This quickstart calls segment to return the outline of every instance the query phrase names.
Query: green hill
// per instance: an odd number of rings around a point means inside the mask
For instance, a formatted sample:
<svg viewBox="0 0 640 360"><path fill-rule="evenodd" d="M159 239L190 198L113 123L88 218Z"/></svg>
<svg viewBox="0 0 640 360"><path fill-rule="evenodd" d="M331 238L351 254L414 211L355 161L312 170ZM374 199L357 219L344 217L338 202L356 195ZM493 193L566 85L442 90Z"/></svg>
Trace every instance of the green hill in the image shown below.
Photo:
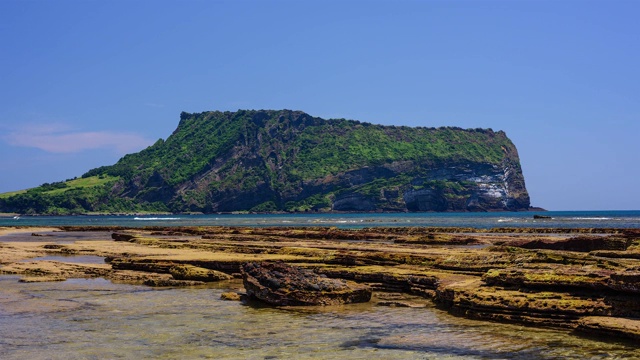
<svg viewBox="0 0 640 360"><path fill-rule="evenodd" d="M33 189L0 195L0 211L7 212L48 214L60 213L164 211L175 212L284 211L459 211L526 210L530 205L516 149L503 131L451 128L419 128L384 126L343 119L324 120L299 111L242 110L235 112L181 113L179 127L168 137L137 153L126 155L115 164L90 170L79 179L45 185Z"/></svg>

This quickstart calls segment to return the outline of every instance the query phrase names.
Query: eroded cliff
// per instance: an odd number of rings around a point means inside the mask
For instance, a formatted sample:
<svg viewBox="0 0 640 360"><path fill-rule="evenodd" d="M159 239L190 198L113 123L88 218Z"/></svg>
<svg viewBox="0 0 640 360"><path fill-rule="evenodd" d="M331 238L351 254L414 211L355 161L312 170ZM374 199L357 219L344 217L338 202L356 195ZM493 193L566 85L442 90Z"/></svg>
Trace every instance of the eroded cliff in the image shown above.
<svg viewBox="0 0 640 360"><path fill-rule="evenodd" d="M179 125L171 136L138 153L127 155L113 165L90 170L83 178L109 179L93 190L90 197L76 191L74 200L55 205L57 209L65 208L72 212L149 210L178 212L285 211L476 211L525 210L529 209L529 200L516 148L504 132L485 129L436 128L384 126L343 119L324 120L299 111L281 110L239 111L233 112L182 113ZM28 212L16 205L10 199L0 199L4 211Z"/></svg>

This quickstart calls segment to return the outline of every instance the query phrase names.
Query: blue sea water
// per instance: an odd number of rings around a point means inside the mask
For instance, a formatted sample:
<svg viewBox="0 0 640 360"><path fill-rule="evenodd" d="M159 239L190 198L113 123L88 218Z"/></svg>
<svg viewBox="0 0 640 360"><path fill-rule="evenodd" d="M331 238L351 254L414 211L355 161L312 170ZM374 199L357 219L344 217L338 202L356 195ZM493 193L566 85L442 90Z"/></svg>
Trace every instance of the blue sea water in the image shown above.
<svg viewBox="0 0 640 360"><path fill-rule="evenodd" d="M0 226L65 226L69 225L82 226L122 226L133 227L156 226L256 226L260 227L279 226L334 226L342 228L417 226L456 227L468 227L482 229L502 227L569 228L640 228L640 211L548 211L546 212L501 212L479 213L353 213L337 214L333 213L313 214L226 214L192 215L183 214L167 215L131 215L67 216L38 216L0 217ZM534 219L534 215L550 216L552 219Z"/></svg>

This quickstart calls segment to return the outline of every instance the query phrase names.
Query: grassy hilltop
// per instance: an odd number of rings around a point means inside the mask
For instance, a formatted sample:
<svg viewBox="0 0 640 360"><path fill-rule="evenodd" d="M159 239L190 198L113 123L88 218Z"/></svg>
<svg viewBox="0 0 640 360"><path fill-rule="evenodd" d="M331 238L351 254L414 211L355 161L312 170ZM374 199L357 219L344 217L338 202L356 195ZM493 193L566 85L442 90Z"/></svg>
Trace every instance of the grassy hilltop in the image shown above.
<svg viewBox="0 0 640 360"><path fill-rule="evenodd" d="M516 148L504 132L481 129L439 128L417 128L375 125L346 119L324 120L299 111L241 110L236 112L181 113L179 127L168 137L137 153L126 155L115 164L90 170L79 179L43 185L39 187L0 195L0 212L51 214L155 211L160 212L294 211L459 211L522 210L530 207Z"/></svg>

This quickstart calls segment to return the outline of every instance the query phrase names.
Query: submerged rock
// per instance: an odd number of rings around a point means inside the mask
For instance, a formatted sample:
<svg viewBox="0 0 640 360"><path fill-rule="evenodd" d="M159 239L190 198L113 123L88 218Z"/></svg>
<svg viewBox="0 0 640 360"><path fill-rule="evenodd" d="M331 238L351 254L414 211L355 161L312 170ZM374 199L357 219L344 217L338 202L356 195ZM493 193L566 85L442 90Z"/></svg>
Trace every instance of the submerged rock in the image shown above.
<svg viewBox="0 0 640 360"><path fill-rule="evenodd" d="M122 241L131 242L135 239L135 235L130 234L118 233L112 233L111 238L116 241Z"/></svg>
<svg viewBox="0 0 640 360"><path fill-rule="evenodd" d="M312 271L278 262L279 263L247 263L242 267L243 281L248 296L277 306L326 305L335 305L362 302L368 302L371 298L371 289L367 286L350 281L327 278Z"/></svg>
<svg viewBox="0 0 640 360"><path fill-rule="evenodd" d="M62 281L66 281L67 279L66 277L60 276L27 276L29 277L24 277L20 279L19 278L19 282L24 283L48 282Z"/></svg>
<svg viewBox="0 0 640 360"><path fill-rule="evenodd" d="M225 292L221 294L221 298L222 300L231 301L241 301L242 299L242 295L236 292Z"/></svg>

